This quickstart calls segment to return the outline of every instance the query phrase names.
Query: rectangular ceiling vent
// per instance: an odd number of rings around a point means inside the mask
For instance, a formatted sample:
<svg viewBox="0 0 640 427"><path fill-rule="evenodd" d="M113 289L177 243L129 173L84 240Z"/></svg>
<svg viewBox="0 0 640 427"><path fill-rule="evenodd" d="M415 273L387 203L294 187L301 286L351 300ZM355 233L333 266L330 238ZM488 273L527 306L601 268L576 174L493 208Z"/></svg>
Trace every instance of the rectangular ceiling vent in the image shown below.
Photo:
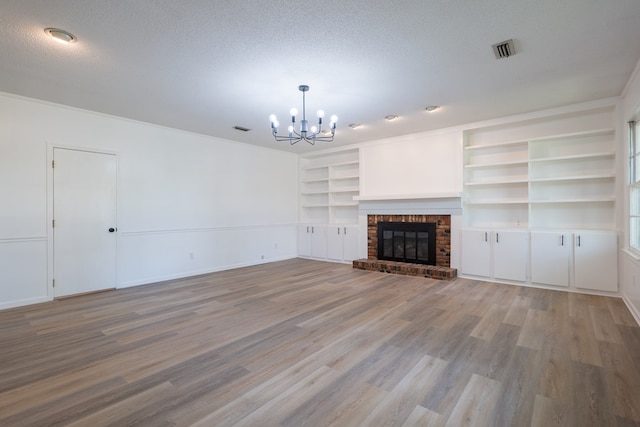
<svg viewBox="0 0 640 427"><path fill-rule="evenodd" d="M493 50L495 55L497 59L506 58L516 54L515 49L512 38L508 40L492 45Z"/></svg>

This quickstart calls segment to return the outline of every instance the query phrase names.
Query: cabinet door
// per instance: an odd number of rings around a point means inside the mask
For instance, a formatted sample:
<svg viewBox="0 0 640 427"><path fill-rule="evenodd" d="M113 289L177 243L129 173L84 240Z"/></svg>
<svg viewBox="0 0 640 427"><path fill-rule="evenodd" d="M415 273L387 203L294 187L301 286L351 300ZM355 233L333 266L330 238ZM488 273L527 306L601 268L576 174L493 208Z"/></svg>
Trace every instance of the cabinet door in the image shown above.
<svg viewBox="0 0 640 427"><path fill-rule="evenodd" d="M355 260L359 258L359 240L358 225L352 225L350 226L343 226L343 237L344 241L343 252L343 261L351 261Z"/></svg>
<svg viewBox="0 0 640 427"><path fill-rule="evenodd" d="M315 258L326 259L327 257L327 235L326 237L327 225L311 225L311 257Z"/></svg>
<svg viewBox="0 0 640 427"><path fill-rule="evenodd" d="M350 226L329 226L327 229L327 258L331 260L342 261L352 261L358 258L358 227L352 225Z"/></svg>
<svg viewBox="0 0 640 427"><path fill-rule="evenodd" d="M574 239L574 266L575 284L576 288L603 291L615 292L618 290L617 279L617 235L613 232L607 232L587 231L585 232L576 232Z"/></svg>
<svg viewBox="0 0 640 427"><path fill-rule="evenodd" d="M569 287L569 282L570 261L571 247L571 234L562 232L531 232L531 282L535 283Z"/></svg>
<svg viewBox="0 0 640 427"><path fill-rule="evenodd" d="M297 239L298 237L298 255L307 257L311 257L311 225L299 225L298 228Z"/></svg>
<svg viewBox="0 0 640 427"><path fill-rule="evenodd" d="M493 276L498 279L526 282L527 278L528 238L529 235L527 231L496 231L492 234L493 256Z"/></svg>
<svg viewBox="0 0 640 427"><path fill-rule="evenodd" d="M463 274L478 276L490 277L491 273L491 261L490 238L490 232L483 230L472 230L468 229L461 231L462 247L462 252L461 269Z"/></svg>
<svg viewBox="0 0 640 427"><path fill-rule="evenodd" d="M343 247L344 243L343 232L343 227L334 225L327 227L327 255L328 259L332 260L343 261Z"/></svg>

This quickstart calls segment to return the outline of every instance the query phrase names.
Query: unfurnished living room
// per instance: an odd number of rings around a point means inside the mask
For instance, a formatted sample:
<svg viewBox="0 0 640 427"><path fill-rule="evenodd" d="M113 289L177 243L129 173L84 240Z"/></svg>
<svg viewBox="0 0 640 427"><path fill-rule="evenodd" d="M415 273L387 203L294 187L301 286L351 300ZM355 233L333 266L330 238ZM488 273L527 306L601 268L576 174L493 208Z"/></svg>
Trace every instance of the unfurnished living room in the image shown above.
<svg viewBox="0 0 640 427"><path fill-rule="evenodd" d="M0 426L640 426L640 4L637 0L437 1L195 1L0 0Z"/></svg>

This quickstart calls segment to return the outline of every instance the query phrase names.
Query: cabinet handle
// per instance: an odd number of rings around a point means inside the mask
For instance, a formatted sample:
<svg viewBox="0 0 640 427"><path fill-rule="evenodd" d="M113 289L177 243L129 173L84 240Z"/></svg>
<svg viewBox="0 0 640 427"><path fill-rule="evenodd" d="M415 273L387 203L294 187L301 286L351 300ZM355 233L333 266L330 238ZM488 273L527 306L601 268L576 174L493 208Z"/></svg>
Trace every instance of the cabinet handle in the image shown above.
<svg viewBox="0 0 640 427"><path fill-rule="evenodd" d="M499 233L496 232L496 243L499 243Z"/></svg>
<svg viewBox="0 0 640 427"><path fill-rule="evenodd" d="M340 235L340 227L338 227L337 230L337 234Z"/></svg>
<svg viewBox="0 0 640 427"><path fill-rule="evenodd" d="M347 234L347 230L345 226L344 229L344 233L342 233L346 235Z"/></svg>
<svg viewBox="0 0 640 427"><path fill-rule="evenodd" d="M564 235L561 235L561 246L564 246Z"/></svg>
<svg viewBox="0 0 640 427"><path fill-rule="evenodd" d="M309 226L306 227L306 232L309 233Z"/></svg>
<svg viewBox="0 0 640 427"><path fill-rule="evenodd" d="M314 233L314 228L312 225L311 230L311 232Z"/></svg>
<svg viewBox="0 0 640 427"><path fill-rule="evenodd" d="M578 247L581 247L581 236L579 235L578 234L577 239Z"/></svg>
<svg viewBox="0 0 640 427"><path fill-rule="evenodd" d="M488 235L486 231L484 234L485 235L484 238L485 236L484 241L487 242L488 240Z"/></svg>

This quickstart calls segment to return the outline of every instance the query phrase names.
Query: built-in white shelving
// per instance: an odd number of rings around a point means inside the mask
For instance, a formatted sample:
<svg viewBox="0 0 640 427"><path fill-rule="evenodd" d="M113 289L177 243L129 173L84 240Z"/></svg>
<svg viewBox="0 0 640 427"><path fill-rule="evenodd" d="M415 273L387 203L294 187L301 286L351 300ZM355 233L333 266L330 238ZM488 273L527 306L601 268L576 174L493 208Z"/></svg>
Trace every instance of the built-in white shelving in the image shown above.
<svg viewBox="0 0 640 427"><path fill-rule="evenodd" d="M465 135L464 193L465 225L482 227L555 228L570 228L587 226L591 229L611 229L614 221L616 171L615 166L615 131L611 128L606 128L509 141L489 142L486 134L477 139L472 131Z"/></svg>
<svg viewBox="0 0 640 427"><path fill-rule="evenodd" d="M358 223L358 197L360 190L360 166L358 149L347 149L328 153L303 155L299 159L299 214L300 224L298 230L298 254L304 257L341 262L350 262L358 257L359 228Z"/></svg>
<svg viewBox="0 0 640 427"><path fill-rule="evenodd" d="M359 195L360 187L360 180L359 149L351 149L320 154L312 154L300 157L300 223L329 224L358 224L358 201L354 198Z"/></svg>

